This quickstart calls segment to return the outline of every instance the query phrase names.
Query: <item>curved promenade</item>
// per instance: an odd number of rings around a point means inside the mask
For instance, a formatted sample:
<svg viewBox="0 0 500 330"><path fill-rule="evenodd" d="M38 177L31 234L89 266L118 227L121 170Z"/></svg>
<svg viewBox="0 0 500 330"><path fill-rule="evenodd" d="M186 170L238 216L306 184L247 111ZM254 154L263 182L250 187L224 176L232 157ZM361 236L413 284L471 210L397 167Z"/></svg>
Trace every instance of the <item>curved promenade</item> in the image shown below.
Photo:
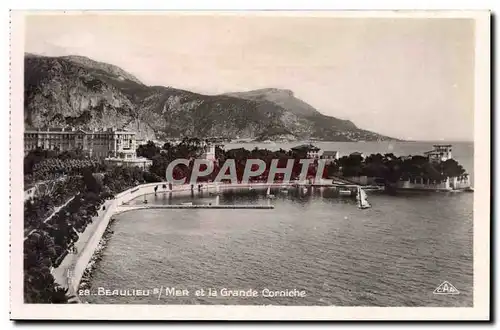
<svg viewBox="0 0 500 330"><path fill-rule="evenodd" d="M94 253L113 215L122 211L126 208L124 204L143 195L150 194L154 194L155 187L157 187L157 193L175 193L176 195L189 194L200 191L218 191L222 189L257 187L265 188L269 187L276 188L288 188L298 183L251 183L225 184L205 183L200 185L195 185L193 190L189 184L179 185L174 185L170 191L168 182L159 182L140 185L117 194L113 200L104 202L105 210L99 210L98 214L84 232L80 234L79 238L75 245L76 249L76 253L67 255L59 266L51 271L57 283L64 287L68 288L68 294L76 296L78 301L78 289L82 276ZM305 183L300 183L300 185L308 185Z"/></svg>

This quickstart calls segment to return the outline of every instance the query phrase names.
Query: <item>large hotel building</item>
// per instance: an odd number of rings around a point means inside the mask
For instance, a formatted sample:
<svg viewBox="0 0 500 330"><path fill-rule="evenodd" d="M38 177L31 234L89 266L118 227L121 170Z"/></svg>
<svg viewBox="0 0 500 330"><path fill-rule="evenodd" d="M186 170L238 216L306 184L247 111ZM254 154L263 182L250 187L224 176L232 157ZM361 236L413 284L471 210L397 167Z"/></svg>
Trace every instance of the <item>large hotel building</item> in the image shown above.
<svg viewBox="0 0 500 330"><path fill-rule="evenodd" d="M24 146L25 152L38 148L63 151L69 150L80 149L88 153L90 157L104 158L106 162L117 165L146 167L151 165L151 160L136 157L136 133L131 131L124 130L108 129L104 131L88 131L72 129L56 128L49 129L27 130L24 133Z"/></svg>

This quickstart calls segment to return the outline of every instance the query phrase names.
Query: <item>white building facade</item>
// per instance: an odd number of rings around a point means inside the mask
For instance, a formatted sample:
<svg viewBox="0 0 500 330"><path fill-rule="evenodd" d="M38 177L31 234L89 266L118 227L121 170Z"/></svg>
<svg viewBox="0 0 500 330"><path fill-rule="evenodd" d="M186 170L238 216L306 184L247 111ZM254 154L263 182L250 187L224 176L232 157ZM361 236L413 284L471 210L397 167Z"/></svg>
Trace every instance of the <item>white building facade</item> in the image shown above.
<svg viewBox="0 0 500 330"><path fill-rule="evenodd" d="M135 132L126 130L119 130L112 128L102 131L93 130L89 131L71 128L50 128L48 129L28 130L24 132L24 144L25 152L39 148L50 150L66 151L80 149L92 157L104 159L106 163L114 165L147 168L152 164L151 160L144 158L139 158L136 156L137 142Z"/></svg>
<svg viewBox="0 0 500 330"><path fill-rule="evenodd" d="M425 154L428 158L430 162L436 162L443 161L443 162L449 159L452 159L452 145L434 145L433 147L434 149L425 153Z"/></svg>

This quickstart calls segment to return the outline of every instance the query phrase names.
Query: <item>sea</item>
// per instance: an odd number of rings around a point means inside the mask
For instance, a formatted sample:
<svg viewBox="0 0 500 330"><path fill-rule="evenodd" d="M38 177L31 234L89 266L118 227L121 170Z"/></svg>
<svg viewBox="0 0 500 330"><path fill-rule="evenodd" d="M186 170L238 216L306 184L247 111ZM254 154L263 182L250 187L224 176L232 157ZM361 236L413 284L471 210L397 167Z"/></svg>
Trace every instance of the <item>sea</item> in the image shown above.
<svg viewBox="0 0 500 330"><path fill-rule="evenodd" d="M197 204L274 204L274 209L239 210L235 209L156 209L132 211L117 215L111 226L113 233L92 276L90 291L94 294L82 298L89 303L106 304L169 304L337 306L473 306L473 193L403 193L392 196L379 192L367 192L370 209L359 209L354 199L338 197L330 188L274 190L275 199L267 200L264 189L230 189L218 197L205 193L178 197L163 193L148 195L135 201L140 204L145 197L150 204L175 204L186 202ZM337 150L341 155L356 151L367 154L392 152L396 155L416 155L432 149L433 142L331 143L314 143L324 150ZM474 144L453 142L453 157L463 165L473 180ZM454 288L453 294L435 294L445 281ZM261 144L258 148L285 149L295 145L278 145ZM105 290L121 290L120 294L98 295ZM133 290L150 290L148 295L129 294ZM255 144L225 145L253 149Z"/></svg>

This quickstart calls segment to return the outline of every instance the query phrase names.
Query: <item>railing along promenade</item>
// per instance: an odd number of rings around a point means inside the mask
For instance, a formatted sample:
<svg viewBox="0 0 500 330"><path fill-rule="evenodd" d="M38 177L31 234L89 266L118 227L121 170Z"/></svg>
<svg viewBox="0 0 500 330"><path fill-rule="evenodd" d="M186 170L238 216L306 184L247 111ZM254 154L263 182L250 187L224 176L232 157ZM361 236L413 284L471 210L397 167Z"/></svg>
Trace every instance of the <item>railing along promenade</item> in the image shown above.
<svg viewBox="0 0 500 330"><path fill-rule="evenodd" d="M274 188L285 188L297 185L304 186L319 185L321 183L293 182L282 183L278 182L273 183L261 182L235 183L201 183L193 185L189 184L175 185L170 186L169 182L159 182L155 183L142 184L124 191L116 195L114 199L110 200L105 203L105 210L100 210L98 215L82 234L80 234L79 239L76 243L77 249L77 253L73 254L68 254L57 268L53 269L52 273L57 283L68 288L68 294L77 296L79 284L83 274L93 255L113 215L120 212L125 204L141 196L149 194L154 194L156 189L156 193L166 193L179 194L203 191L218 191L222 189L257 187L265 188L269 187ZM325 182L320 185L328 186L334 186Z"/></svg>
<svg viewBox="0 0 500 330"><path fill-rule="evenodd" d="M79 286L82 276L94 253L113 215L124 211L128 209L127 203L141 196L157 193L188 194L205 191L218 191L226 189L245 188L268 188L315 187L341 187L351 189L357 189L360 185L348 184L337 184L330 180L321 180L317 182L296 181L267 183L269 182L257 182L219 183L208 182L204 183L171 185L167 182L161 182L142 184L124 191L116 195L114 199L107 201L104 205L106 210L100 210L98 215L94 221L80 236L75 246L78 246L76 254L68 254L64 259L59 267L55 268L52 272L57 283L68 288L68 293L77 296ZM215 205L210 208L225 208L230 209L236 207L230 206ZM202 207L193 205L184 207L176 206L176 208L191 208ZM269 205L264 205L259 207L262 208L274 208ZM137 209L150 208L137 206L132 206ZM173 208L173 206L161 207L158 208ZM259 208L258 206L254 205L250 208ZM251 207L240 206L240 208L249 208Z"/></svg>

